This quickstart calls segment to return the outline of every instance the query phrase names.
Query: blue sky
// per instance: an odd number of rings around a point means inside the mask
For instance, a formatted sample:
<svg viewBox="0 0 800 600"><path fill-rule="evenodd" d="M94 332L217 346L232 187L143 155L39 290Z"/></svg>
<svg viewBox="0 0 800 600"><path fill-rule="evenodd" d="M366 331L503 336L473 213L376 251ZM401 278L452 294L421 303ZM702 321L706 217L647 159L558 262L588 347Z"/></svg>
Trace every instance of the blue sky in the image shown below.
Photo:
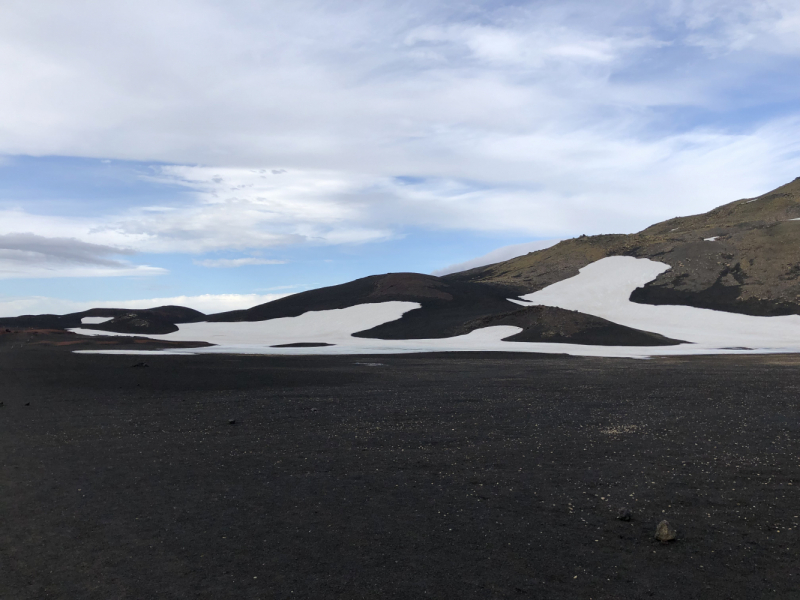
<svg viewBox="0 0 800 600"><path fill-rule="evenodd" d="M515 2L220 2L144 0L137 2L6 2L0 13L0 313L63 312L90 306L178 301L208 311L245 306L288 293L389 271L435 272L505 246L588 234L637 231L658 220L704 211L728 201L760 194L800 175L800 6L795 1Z"/></svg>

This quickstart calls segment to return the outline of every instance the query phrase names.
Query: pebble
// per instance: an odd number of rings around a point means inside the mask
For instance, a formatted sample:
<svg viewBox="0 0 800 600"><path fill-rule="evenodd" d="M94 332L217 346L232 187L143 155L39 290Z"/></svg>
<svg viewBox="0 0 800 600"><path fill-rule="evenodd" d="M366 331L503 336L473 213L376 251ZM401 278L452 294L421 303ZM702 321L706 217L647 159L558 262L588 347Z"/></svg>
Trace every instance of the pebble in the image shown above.
<svg viewBox="0 0 800 600"><path fill-rule="evenodd" d="M624 521L630 521L632 514L630 509L626 507L621 507L618 512L617 519Z"/></svg>
<svg viewBox="0 0 800 600"><path fill-rule="evenodd" d="M656 530L655 537L657 540L663 542L663 543L673 541L677 538L677 533L675 529L670 525L668 521L662 520L658 525Z"/></svg>
<svg viewBox="0 0 800 600"><path fill-rule="evenodd" d="M236 424L236 420L235 419L231 419L228 421L230 425L232 425Z"/></svg>

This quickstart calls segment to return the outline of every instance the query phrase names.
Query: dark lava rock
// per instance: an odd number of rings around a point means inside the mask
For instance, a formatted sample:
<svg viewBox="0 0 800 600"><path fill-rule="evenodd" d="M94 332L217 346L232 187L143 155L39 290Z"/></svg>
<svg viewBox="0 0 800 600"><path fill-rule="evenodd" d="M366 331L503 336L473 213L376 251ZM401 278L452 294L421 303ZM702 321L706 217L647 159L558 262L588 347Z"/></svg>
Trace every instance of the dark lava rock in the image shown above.
<svg viewBox="0 0 800 600"><path fill-rule="evenodd" d="M234 425L236 424L236 420L235 419L231 419L228 421L230 425Z"/></svg>
<svg viewBox="0 0 800 600"><path fill-rule="evenodd" d="M655 537L659 542L665 543L673 541L677 539L677 533L675 529L670 525L668 521L662 520L658 525L656 530Z"/></svg>
<svg viewBox="0 0 800 600"><path fill-rule="evenodd" d="M624 521L630 521L632 514L630 509L626 507L621 507L618 512L617 519Z"/></svg>

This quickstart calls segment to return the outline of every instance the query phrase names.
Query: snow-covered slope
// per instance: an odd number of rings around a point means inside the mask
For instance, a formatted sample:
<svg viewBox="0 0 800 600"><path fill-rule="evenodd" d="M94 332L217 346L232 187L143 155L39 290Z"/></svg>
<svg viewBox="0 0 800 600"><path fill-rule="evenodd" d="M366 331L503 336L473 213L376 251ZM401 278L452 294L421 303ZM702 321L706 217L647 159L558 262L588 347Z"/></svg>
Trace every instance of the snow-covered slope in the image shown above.
<svg viewBox="0 0 800 600"><path fill-rule="evenodd" d="M620 256L605 258L581 269L579 275L554 284L542 290L521 297L529 303L568 309L600 317L622 325L654 332L669 337L689 341L707 349L738 347L800 349L800 315L761 317L683 306L657 306L634 303L629 298L633 290L646 284L668 269L667 265L646 259Z"/></svg>

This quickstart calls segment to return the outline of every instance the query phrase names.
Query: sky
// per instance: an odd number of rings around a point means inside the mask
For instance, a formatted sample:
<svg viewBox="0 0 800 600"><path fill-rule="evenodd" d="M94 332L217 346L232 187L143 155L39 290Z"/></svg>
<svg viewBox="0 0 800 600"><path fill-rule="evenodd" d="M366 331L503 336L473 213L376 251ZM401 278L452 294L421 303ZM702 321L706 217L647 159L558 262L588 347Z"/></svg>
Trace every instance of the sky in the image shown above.
<svg viewBox="0 0 800 600"><path fill-rule="evenodd" d="M207 312L250 306L287 294L379 273L405 271L442 274L540 247L581 234L630 233L675 216L698 213L737 199L759 195L800 176L800 8L796 0L403 1L108 0L63 2L5 0L0 6L0 316L81 310L93 306L144 307L175 302Z"/></svg>

